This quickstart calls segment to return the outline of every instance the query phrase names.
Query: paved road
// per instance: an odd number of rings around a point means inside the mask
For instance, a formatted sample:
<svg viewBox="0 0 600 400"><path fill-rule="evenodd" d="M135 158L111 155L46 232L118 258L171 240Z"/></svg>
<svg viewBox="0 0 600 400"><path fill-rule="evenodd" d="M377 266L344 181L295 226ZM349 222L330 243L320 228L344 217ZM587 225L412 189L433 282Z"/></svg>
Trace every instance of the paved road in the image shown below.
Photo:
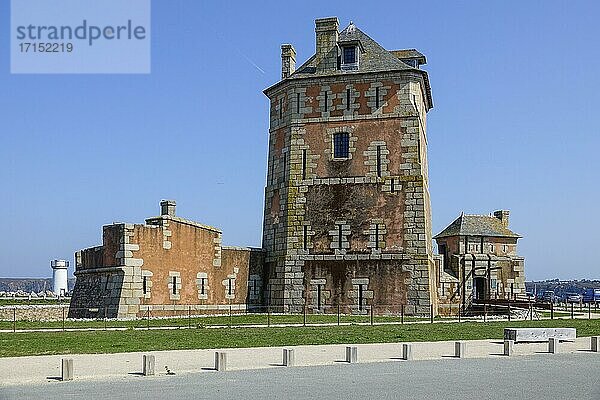
<svg viewBox="0 0 600 400"><path fill-rule="evenodd" d="M541 354L511 358L449 359L422 361L398 361L383 363L357 364L342 364L323 366L283 368L226 372L194 373L173 376L139 377L135 379L119 378L108 381L95 381L53 382L28 386L17 386L0 388L0 400L51 399L129 400L142 399L147 400L171 398L190 399L341 399L460 399L464 400L521 399L551 398L558 399L600 399L600 355L588 352L578 352L574 354Z"/></svg>

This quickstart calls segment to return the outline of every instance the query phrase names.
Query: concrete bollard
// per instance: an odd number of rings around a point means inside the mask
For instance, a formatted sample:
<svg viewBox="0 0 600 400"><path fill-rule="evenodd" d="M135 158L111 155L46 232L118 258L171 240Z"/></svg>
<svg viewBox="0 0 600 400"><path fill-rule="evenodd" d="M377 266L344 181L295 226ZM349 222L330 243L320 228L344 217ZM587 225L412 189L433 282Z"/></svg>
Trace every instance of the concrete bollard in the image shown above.
<svg viewBox="0 0 600 400"><path fill-rule="evenodd" d="M218 371L226 371L227 367L227 353L223 352L215 352L215 370Z"/></svg>
<svg viewBox="0 0 600 400"><path fill-rule="evenodd" d="M346 362L349 363L356 363L357 361L357 347L353 346L347 346L346 349Z"/></svg>
<svg viewBox="0 0 600 400"><path fill-rule="evenodd" d="M142 375L145 376L151 376L155 374L155 356L153 355L143 355L142 363Z"/></svg>
<svg viewBox="0 0 600 400"><path fill-rule="evenodd" d="M455 357L458 358L464 358L466 355L466 343L464 342L455 342Z"/></svg>
<svg viewBox="0 0 600 400"><path fill-rule="evenodd" d="M595 336L591 337L591 351L594 352L599 352L600 350L600 337L598 336Z"/></svg>
<svg viewBox="0 0 600 400"><path fill-rule="evenodd" d="M283 366L288 367L289 367L293 366L295 362L295 358L294 351L293 349L283 349Z"/></svg>
<svg viewBox="0 0 600 400"><path fill-rule="evenodd" d="M514 351L514 340L504 340L504 356L512 356Z"/></svg>
<svg viewBox="0 0 600 400"><path fill-rule="evenodd" d="M61 378L62 381L69 381L73 380L74 371L73 366L73 359L62 359Z"/></svg>
<svg viewBox="0 0 600 400"><path fill-rule="evenodd" d="M555 338L549 338L548 341L548 351L551 355L552 354L558 353L559 349L558 350L559 343L559 339Z"/></svg>
<svg viewBox="0 0 600 400"><path fill-rule="evenodd" d="M402 359L405 360L412 360L413 358L412 349L412 345L410 344L403 344L402 347Z"/></svg>

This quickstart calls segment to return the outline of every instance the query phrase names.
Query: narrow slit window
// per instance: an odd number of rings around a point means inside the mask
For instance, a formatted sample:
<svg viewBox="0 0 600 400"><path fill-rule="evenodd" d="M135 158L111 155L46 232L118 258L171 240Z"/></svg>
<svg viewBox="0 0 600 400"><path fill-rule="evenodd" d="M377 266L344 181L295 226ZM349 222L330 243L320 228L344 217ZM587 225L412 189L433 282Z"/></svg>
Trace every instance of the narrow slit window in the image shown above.
<svg viewBox="0 0 600 400"><path fill-rule="evenodd" d="M297 93L296 109L296 113L300 114L300 93Z"/></svg>
<svg viewBox="0 0 600 400"><path fill-rule="evenodd" d="M375 90L375 107L378 109L380 106L380 100L379 87L376 87Z"/></svg>
<svg viewBox="0 0 600 400"><path fill-rule="evenodd" d="M342 249L342 240L343 242L342 235L342 225L339 225L338 228L338 247L341 251Z"/></svg>
<svg viewBox="0 0 600 400"><path fill-rule="evenodd" d="M349 158L349 133L335 133L334 136L334 158Z"/></svg>
<svg viewBox="0 0 600 400"><path fill-rule="evenodd" d="M321 285L317 285L317 308L320 309L321 309L322 301L322 287Z"/></svg>
<svg viewBox="0 0 600 400"><path fill-rule="evenodd" d="M391 193L394 193L395 191L395 179L392 178L391 181Z"/></svg>
<svg viewBox="0 0 600 400"><path fill-rule="evenodd" d="M174 276L172 278L172 293L173 295L177 295L177 278L178 277Z"/></svg>
<svg viewBox="0 0 600 400"><path fill-rule="evenodd" d="M362 311L363 309L363 285L358 285L358 303L359 311Z"/></svg>
<svg viewBox="0 0 600 400"><path fill-rule="evenodd" d="M307 244L308 238L308 226L304 225L303 228L303 249L306 250L308 249L308 242Z"/></svg>
<svg viewBox="0 0 600 400"><path fill-rule="evenodd" d="M346 110L350 110L351 94L351 93L350 89L347 89L346 94Z"/></svg>
<svg viewBox="0 0 600 400"><path fill-rule="evenodd" d="M284 153L283 156L283 176L284 180L285 180L287 169L287 153Z"/></svg>
<svg viewBox="0 0 600 400"><path fill-rule="evenodd" d="M381 177L382 173L381 162L381 146L377 146L377 177Z"/></svg>
<svg viewBox="0 0 600 400"><path fill-rule="evenodd" d="M375 248L378 249L379 247L379 225L377 224L375 224Z"/></svg>
<svg viewBox="0 0 600 400"><path fill-rule="evenodd" d="M283 110L282 111L283 105L283 99L279 99L279 116L280 120L282 118L282 114Z"/></svg>
<svg viewBox="0 0 600 400"><path fill-rule="evenodd" d="M205 293L206 295L206 278L201 278L201 285L200 294L204 295Z"/></svg>
<svg viewBox="0 0 600 400"><path fill-rule="evenodd" d="M307 159L307 150L305 149L303 149L302 154L302 178L303 180L306 179L306 175Z"/></svg>
<svg viewBox="0 0 600 400"><path fill-rule="evenodd" d="M146 293L147 295L147 277L145 276L143 276L142 287L144 296Z"/></svg>
<svg viewBox="0 0 600 400"><path fill-rule="evenodd" d="M328 93L329 92L325 91L324 96L324 111L327 112L328 110Z"/></svg>
<svg viewBox="0 0 600 400"><path fill-rule="evenodd" d="M230 295L230 297L233 293L233 280L234 279L230 278L228 280L228 295Z"/></svg>

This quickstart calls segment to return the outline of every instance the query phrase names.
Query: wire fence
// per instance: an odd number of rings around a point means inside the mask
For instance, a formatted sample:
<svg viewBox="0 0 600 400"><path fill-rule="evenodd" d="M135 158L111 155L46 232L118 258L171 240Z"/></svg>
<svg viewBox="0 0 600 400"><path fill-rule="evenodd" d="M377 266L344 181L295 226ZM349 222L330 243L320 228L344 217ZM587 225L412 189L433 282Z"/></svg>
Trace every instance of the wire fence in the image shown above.
<svg viewBox="0 0 600 400"><path fill-rule="evenodd" d="M226 304L210 308L205 305L183 305L179 304L155 306L147 306L133 318L124 319L116 318L119 310L117 306L93 308L74 308L64 305L0 306L0 332L20 332L34 330L69 330L154 329L216 327L283 326L366 325L476 321L480 322L552 319L585 319L600 318L599 303L579 304L567 303L558 305L529 302L501 304L485 302L481 304L474 304L467 308L458 304L431 306L428 313L415 314L414 307L402 305L329 305L320 307L302 306L295 308L272 306L248 306L241 304Z"/></svg>

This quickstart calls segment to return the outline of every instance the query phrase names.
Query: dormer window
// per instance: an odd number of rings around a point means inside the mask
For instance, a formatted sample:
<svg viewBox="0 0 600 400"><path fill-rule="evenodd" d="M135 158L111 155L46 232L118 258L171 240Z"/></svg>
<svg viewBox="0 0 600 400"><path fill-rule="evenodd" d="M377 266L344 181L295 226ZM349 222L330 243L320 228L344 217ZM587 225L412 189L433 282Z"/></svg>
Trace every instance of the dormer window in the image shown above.
<svg viewBox="0 0 600 400"><path fill-rule="evenodd" d="M358 69L358 58L359 54L356 45L348 45L342 47L341 64L341 70L354 70Z"/></svg>
<svg viewBox="0 0 600 400"><path fill-rule="evenodd" d="M355 64L357 60L356 59L356 47L352 46L350 47L344 47L343 50L343 64Z"/></svg>

